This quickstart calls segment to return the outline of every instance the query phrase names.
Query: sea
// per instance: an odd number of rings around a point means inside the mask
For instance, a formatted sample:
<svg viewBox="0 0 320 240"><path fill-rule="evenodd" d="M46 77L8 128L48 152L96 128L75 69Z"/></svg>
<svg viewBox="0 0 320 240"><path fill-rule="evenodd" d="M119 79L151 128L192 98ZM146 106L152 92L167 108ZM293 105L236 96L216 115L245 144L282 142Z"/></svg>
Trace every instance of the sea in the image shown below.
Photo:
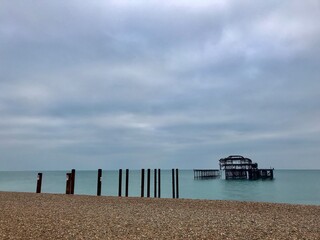
<svg viewBox="0 0 320 240"><path fill-rule="evenodd" d="M179 170L179 197L187 199L231 200L298 204L320 205L320 170L274 170L274 180L234 180L212 179L194 179L193 170ZM0 191L21 192L35 192L37 180L38 171L0 171ZM66 189L66 175L67 171L40 171L43 173L42 184L42 192L64 194ZM76 171L75 194L82 195L96 195L97 191L97 171L80 171ZM118 196L119 178L119 170L104 170L102 173L102 196ZM130 170L129 175L129 197L139 197L141 193L141 170ZM161 198L172 198L172 177L171 170L161 170ZM154 181L153 170L151 170L151 197L154 197ZM122 197L125 192L125 171L123 171L122 190ZM145 197L147 192L147 184L145 181Z"/></svg>

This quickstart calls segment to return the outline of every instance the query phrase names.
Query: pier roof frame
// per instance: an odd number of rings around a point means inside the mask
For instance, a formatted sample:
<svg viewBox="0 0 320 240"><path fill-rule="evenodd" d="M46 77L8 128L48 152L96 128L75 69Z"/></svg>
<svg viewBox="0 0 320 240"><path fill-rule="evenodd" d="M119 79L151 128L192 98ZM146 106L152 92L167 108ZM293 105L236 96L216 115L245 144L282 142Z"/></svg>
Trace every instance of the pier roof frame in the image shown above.
<svg viewBox="0 0 320 240"><path fill-rule="evenodd" d="M219 161L220 169L244 169L242 168L249 169L254 169L258 167L257 163L253 163L251 159L243 157L244 156L238 155L231 155L226 158L221 158Z"/></svg>

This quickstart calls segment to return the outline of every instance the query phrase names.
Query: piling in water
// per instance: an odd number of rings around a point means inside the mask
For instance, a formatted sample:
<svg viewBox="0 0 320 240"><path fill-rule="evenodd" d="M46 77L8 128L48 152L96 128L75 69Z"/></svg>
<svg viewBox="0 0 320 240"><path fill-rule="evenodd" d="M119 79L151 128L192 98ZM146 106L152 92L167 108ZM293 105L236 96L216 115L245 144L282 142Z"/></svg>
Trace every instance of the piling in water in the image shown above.
<svg viewBox="0 0 320 240"><path fill-rule="evenodd" d="M154 169L154 198L158 197L157 196L157 169Z"/></svg>
<svg viewBox="0 0 320 240"><path fill-rule="evenodd" d="M38 173L37 178L37 182L36 193L41 193L42 179L42 173Z"/></svg>
<svg viewBox="0 0 320 240"><path fill-rule="evenodd" d="M161 171L162 170L158 169L158 198L162 197L161 196Z"/></svg>
<svg viewBox="0 0 320 240"><path fill-rule="evenodd" d="M126 185L125 183L126 187L125 192L125 196L128 197L129 189L129 169L126 169Z"/></svg>
<svg viewBox="0 0 320 240"><path fill-rule="evenodd" d="M172 169L172 198L175 198L175 171L176 170Z"/></svg>
<svg viewBox="0 0 320 240"><path fill-rule="evenodd" d="M71 174L71 185L70 194L74 194L75 182L75 169L72 169Z"/></svg>
<svg viewBox="0 0 320 240"><path fill-rule="evenodd" d="M71 194L71 180L72 174L70 173L66 173L66 194Z"/></svg>
<svg viewBox="0 0 320 240"><path fill-rule="evenodd" d="M101 196L101 192L102 180L102 169L98 169L97 184L97 196Z"/></svg>
<svg viewBox="0 0 320 240"><path fill-rule="evenodd" d="M147 169L147 197L150 197L150 169Z"/></svg>
<svg viewBox="0 0 320 240"><path fill-rule="evenodd" d="M179 198L179 171L180 170L176 169L176 198Z"/></svg>
<svg viewBox="0 0 320 240"><path fill-rule="evenodd" d="M141 197L144 197L144 179L145 169L141 169Z"/></svg>
<svg viewBox="0 0 320 240"><path fill-rule="evenodd" d="M154 183L153 181L154 187L154 198L161 198L161 169L154 169ZM172 169L172 198L179 198L179 175L178 169ZM75 180L75 168L70 172L66 173L66 194L74 194ZM148 198L152 196L151 189L151 169L147 169L147 182L146 191L147 191L146 195ZM97 196L101 196L102 180L102 169L98 169L97 182ZM145 169L141 169L141 197L145 197ZM125 196L128 197L129 193L129 169L126 169L125 188ZM119 175L118 196L121 197L122 195L122 169L119 169ZM42 177L42 173L38 173L37 182L36 193L41 193Z"/></svg>
<svg viewBox="0 0 320 240"><path fill-rule="evenodd" d="M122 169L119 169L119 185L118 192L118 196L121 197L122 193Z"/></svg>

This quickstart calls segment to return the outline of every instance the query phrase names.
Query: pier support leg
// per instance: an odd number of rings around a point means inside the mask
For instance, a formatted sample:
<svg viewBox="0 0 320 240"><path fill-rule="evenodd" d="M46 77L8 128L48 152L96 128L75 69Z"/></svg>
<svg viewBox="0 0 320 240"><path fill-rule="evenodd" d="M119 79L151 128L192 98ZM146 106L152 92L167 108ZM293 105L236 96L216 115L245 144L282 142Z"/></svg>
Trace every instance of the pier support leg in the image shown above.
<svg viewBox="0 0 320 240"><path fill-rule="evenodd" d="M144 197L144 181L145 169L141 169L141 197Z"/></svg>
<svg viewBox="0 0 320 240"><path fill-rule="evenodd" d="M176 198L179 198L179 171L180 170L176 169Z"/></svg>
<svg viewBox="0 0 320 240"><path fill-rule="evenodd" d="M150 197L150 177L151 179L150 173L151 173L150 169L147 169L147 197Z"/></svg>
<svg viewBox="0 0 320 240"><path fill-rule="evenodd" d="M101 196L101 192L102 180L102 169L98 169L97 184L97 196Z"/></svg>
<svg viewBox="0 0 320 240"><path fill-rule="evenodd" d="M158 198L161 198L161 169L158 169Z"/></svg>
<svg viewBox="0 0 320 240"><path fill-rule="evenodd" d="M172 169L172 198L175 198L175 171L176 170Z"/></svg>
<svg viewBox="0 0 320 240"><path fill-rule="evenodd" d="M71 174L71 192L69 193L74 194L75 182L75 169L72 169Z"/></svg>
<svg viewBox="0 0 320 240"><path fill-rule="evenodd" d="M154 169L154 198L158 197L157 196L157 169Z"/></svg>
<svg viewBox="0 0 320 240"><path fill-rule="evenodd" d="M129 187L129 169L126 169L126 183L125 196L128 197Z"/></svg>
<svg viewBox="0 0 320 240"><path fill-rule="evenodd" d="M71 181L72 174L71 173L67 173L66 176L66 194L71 194L71 183L72 179Z"/></svg>
<svg viewBox="0 0 320 240"><path fill-rule="evenodd" d="M36 193L41 193L42 179L42 173L38 173L37 178L37 184Z"/></svg>
<svg viewBox="0 0 320 240"><path fill-rule="evenodd" d="M118 196L121 197L122 195L122 169L119 169L119 181Z"/></svg>

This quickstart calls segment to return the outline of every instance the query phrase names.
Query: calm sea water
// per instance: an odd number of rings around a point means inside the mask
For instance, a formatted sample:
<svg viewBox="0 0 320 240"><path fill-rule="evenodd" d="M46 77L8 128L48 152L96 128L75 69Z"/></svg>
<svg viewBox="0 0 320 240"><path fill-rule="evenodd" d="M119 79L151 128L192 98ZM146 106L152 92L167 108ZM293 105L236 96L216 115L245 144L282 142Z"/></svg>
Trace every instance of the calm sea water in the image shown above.
<svg viewBox="0 0 320 240"><path fill-rule="evenodd" d="M308 204L320 205L320 170L274 170L275 180L259 180L255 181L241 180L223 180L219 179L199 180L193 179L193 170L179 170L179 178L180 198L201 199L230 200L272 202L285 203ZM36 186L37 172L27 171L21 172L0 172L0 191L35 192ZM43 171L42 192L49 193L64 193L66 182L66 171ZM75 194L96 195L97 171L77 171L76 175ZM109 196L117 196L118 192L118 171L103 171L102 188L102 195ZM171 177L171 170L162 170L161 175L161 197L168 198L172 198ZM129 196L140 196L140 171L130 170ZM153 197L153 181L151 181L151 193ZM123 175L123 192L124 194L124 185L125 175ZM150 178L153 180L153 173Z"/></svg>

